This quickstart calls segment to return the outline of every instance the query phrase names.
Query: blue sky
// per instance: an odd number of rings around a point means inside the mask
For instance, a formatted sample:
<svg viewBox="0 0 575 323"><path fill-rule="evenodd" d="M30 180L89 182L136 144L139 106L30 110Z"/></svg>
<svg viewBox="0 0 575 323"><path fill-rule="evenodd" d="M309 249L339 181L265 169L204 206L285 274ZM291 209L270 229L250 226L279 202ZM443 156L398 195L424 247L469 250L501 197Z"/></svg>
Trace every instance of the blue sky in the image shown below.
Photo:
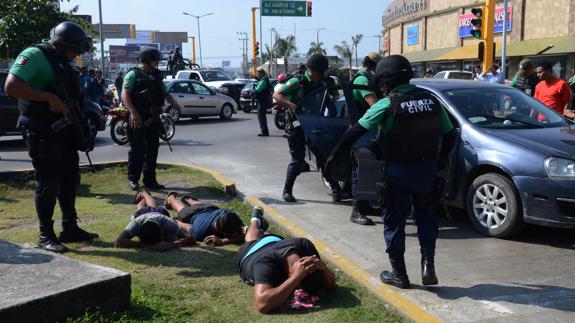
<svg viewBox="0 0 575 323"><path fill-rule="evenodd" d="M103 23L124 23L135 24L140 30L187 31L189 36L196 36L197 30L196 19L182 14L183 11L197 15L212 12L215 14L201 19L202 50L204 65L219 66L222 60L231 60L233 66L239 66L241 59L241 42L236 32L248 32L251 39L251 7L259 6L259 0L102 0ZM283 36L294 33L295 24L298 52L306 53L310 43L316 39L316 29L321 27L325 28L320 34L320 40L331 55L336 55L332 47L343 40L350 41L352 35L359 33L364 34L364 39L360 44L358 50L360 56L370 51L376 51L378 46L378 38L372 37L381 31L381 17L384 10L391 0L313 0L313 17L284 18L278 17L263 17L262 22L263 38L262 47L270 42L270 28L276 28ZM60 5L65 11L79 4L80 9L78 13L92 15L93 23L98 23L98 0L66 0ZM191 57L191 44L184 44L183 53L185 57ZM105 44L124 45L124 40L108 40ZM257 18L258 26L257 36L259 39L259 18Z"/></svg>

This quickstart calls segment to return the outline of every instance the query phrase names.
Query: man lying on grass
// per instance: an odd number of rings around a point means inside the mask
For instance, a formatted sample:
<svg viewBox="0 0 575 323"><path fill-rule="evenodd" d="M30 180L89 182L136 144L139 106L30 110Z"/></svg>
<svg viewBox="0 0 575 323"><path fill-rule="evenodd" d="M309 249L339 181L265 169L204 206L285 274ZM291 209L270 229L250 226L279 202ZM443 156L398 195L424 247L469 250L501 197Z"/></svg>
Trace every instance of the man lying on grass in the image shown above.
<svg viewBox="0 0 575 323"><path fill-rule="evenodd" d="M171 219L168 211L163 207L158 207L154 198L146 191L145 187L141 187L138 191L134 200L134 204L137 204L137 209L126 228L122 231L115 243L115 247L126 248L150 248L159 251L165 251L180 247L194 245L195 239L191 231L191 225ZM138 237L140 241L133 241L132 237Z"/></svg>
<svg viewBox="0 0 575 323"><path fill-rule="evenodd" d="M294 298L302 294L313 293L321 289L335 288L336 282L335 276L321 259L313 243L306 238L283 238L277 235L265 234L268 224L264 218L261 210L255 209L245 236L245 243L240 247L237 262L242 280L248 284L254 286L256 308L262 313L269 313L280 309L289 303L289 308L294 308Z"/></svg>
<svg viewBox="0 0 575 323"><path fill-rule="evenodd" d="M173 210L177 212L176 218L178 222L182 222L190 226L189 232L194 236L197 241L202 241L206 244L219 246L229 244L240 244L244 242L244 224L238 215L234 211L227 209L221 209L215 205L203 202L196 198L186 195L179 199L177 193L171 192L167 194L164 203L164 207L169 210Z"/></svg>

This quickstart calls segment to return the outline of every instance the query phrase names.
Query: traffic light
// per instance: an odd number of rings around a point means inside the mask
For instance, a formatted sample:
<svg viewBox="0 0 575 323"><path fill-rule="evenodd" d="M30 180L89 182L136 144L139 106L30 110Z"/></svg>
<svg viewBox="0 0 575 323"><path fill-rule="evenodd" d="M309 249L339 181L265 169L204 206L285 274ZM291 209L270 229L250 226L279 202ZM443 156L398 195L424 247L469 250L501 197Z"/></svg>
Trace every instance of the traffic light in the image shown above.
<svg viewBox="0 0 575 323"><path fill-rule="evenodd" d="M309 1L307 3L307 16L310 17L312 16L312 3L313 2Z"/></svg>
<svg viewBox="0 0 575 323"><path fill-rule="evenodd" d="M137 37L136 34L136 25L132 25L134 24L130 25L130 37L131 39L135 39Z"/></svg>
<svg viewBox="0 0 575 323"><path fill-rule="evenodd" d="M474 38L478 39L482 39L483 13L483 9L481 8L473 8L471 11L475 18L472 19L471 22L473 29L471 32L471 34Z"/></svg>
<svg viewBox="0 0 575 323"><path fill-rule="evenodd" d="M258 42L256 42L254 48L254 55L255 57L259 56L259 52L260 48L259 49L260 43Z"/></svg>

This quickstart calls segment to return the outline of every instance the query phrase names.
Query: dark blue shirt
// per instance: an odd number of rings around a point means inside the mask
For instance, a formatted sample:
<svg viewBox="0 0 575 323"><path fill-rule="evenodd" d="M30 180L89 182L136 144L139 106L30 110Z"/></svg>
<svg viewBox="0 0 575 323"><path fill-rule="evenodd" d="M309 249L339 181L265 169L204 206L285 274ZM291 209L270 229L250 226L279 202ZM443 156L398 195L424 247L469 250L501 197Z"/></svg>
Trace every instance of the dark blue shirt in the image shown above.
<svg viewBox="0 0 575 323"><path fill-rule="evenodd" d="M220 216L221 216L227 211L224 209L217 209L215 210L210 210L202 212L198 214L194 215L192 223L192 234L197 241L202 241L208 236L215 234L214 228L214 224Z"/></svg>

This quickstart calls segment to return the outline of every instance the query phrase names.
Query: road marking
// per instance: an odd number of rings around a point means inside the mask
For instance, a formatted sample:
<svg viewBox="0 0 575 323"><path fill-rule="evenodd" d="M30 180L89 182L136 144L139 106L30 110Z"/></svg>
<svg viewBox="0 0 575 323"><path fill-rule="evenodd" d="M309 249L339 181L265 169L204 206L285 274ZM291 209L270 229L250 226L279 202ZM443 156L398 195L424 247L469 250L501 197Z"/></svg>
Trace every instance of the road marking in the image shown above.
<svg viewBox="0 0 575 323"><path fill-rule="evenodd" d="M245 202L252 206L261 206L270 220L287 231L290 235L301 237L305 237L311 240L322 255L324 257L337 266L346 274L391 305L402 314L416 322L439 322L441 321L408 299L395 289L382 283L366 271L362 269L351 260L318 239L312 236L305 230L282 215L275 209L269 206L256 197L246 197Z"/></svg>

